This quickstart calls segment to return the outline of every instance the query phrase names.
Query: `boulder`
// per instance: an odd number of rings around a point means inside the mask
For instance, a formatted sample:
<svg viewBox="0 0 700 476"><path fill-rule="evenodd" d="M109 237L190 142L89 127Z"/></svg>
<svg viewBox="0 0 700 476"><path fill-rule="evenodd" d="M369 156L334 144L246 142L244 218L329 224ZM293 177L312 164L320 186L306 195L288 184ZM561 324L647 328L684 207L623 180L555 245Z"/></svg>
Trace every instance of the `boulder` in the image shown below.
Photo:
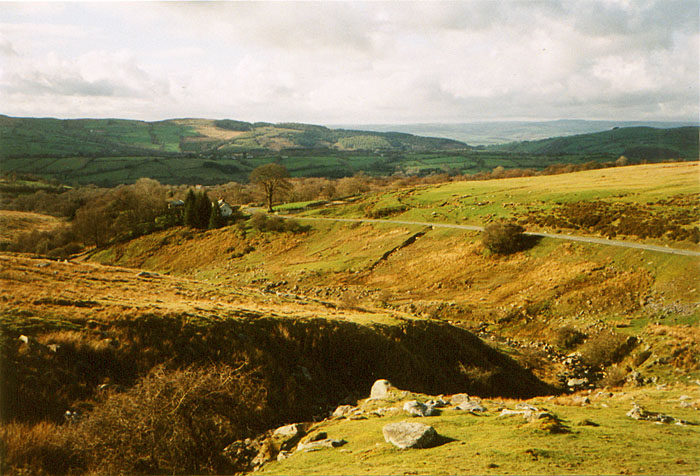
<svg viewBox="0 0 700 476"><path fill-rule="evenodd" d="M402 409L412 415L422 417L428 416L432 416L437 414L437 410L432 406L424 404L415 400L405 402Z"/></svg>
<svg viewBox="0 0 700 476"><path fill-rule="evenodd" d="M459 393L461 394L456 394L451 397L449 402L453 405L459 405L464 402L470 400L470 398L468 394L464 393Z"/></svg>
<svg viewBox="0 0 700 476"><path fill-rule="evenodd" d="M388 397L390 389L393 388L392 384L388 380L382 379L375 381L371 388L370 399L383 399Z"/></svg>
<svg viewBox="0 0 700 476"><path fill-rule="evenodd" d="M334 439L325 438L322 439L300 443L297 448L297 451L306 451L304 452L314 451L325 448L337 448L348 443L343 439L338 440Z"/></svg>
<svg viewBox="0 0 700 476"><path fill-rule="evenodd" d="M484 412L488 410L477 401L465 401L457 405L456 409L458 410L470 412Z"/></svg>
<svg viewBox="0 0 700 476"><path fill-rule="evenodd" d="M351 405L339 405L334 411L331 416L337 418L344 417L350 414L357 408Z"/></svg>
<svg viewBox="0 0 700 476"><path fill-rule="evenodd" d="M404 422L389 423L383 427L383 434L386 442L391 443L400 449L417 448L425 448L431 446L436 440L438 436L434 428L431 426L415 422Z"/></svg>
<svg viewBox="0 0 700 476"><path fill-rule="evenodd" d="M291 439L296 437L303 433L303 425L299 424L290 424L278 428L273 431L273 436L284 439Z"/></svg>

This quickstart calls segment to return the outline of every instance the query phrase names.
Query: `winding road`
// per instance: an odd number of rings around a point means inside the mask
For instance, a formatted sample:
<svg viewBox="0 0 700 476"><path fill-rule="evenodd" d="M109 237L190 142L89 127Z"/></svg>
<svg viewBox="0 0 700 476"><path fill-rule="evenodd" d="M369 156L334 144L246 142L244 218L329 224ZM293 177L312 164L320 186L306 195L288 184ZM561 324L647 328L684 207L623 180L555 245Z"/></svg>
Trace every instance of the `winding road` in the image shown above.
<svg viewBox="0 0 700 476"><path fill-rule="evenodd" d="M607 239L574 235L534 232L524 232L528 235L550 238L620 247L638 249L649 251L688 256L700 256L700 251L672 248L665 246L650 245ZM345 218L309 217L294 215L277 215L283 218L294 218L298 220L306 220L327 221L350 222L385 223L389 224L427 226L438 228L446 228L467 230L474 231L483 231L484 227L473 225L464 225L426 222L394 220L385 219Z"/></svg>

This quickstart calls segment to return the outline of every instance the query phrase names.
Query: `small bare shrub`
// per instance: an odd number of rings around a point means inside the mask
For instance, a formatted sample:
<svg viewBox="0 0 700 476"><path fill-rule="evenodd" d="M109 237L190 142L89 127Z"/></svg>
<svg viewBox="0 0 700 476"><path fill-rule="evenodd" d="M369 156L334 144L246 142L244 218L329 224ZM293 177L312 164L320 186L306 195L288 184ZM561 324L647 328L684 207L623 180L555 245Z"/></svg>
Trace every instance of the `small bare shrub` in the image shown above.
<svg viewBox="0 0 700 476"><path fill-rule="evenodd" d="M607 369L602 379L598 383L598 387L619 387L624 385L626 379L627 373L624 369L618 366L612 366Z"/></svg>
<svg viewBox="0 0 700 476"><path fill-rule="evenodd" d="M572 350L583 342L586 338L586 334L571 326L564 326L557 329L555 333L554 343L559 347L566 350Z"/></svg>
<svg viewBox="0 0 700 476"><path fill-rule="evenodd" d="M587 341L580 349L583 362L587 365L598 368L603 368L618 362L627 355L634 345L634 340L626 339L624 336L610 332L604 332Z"/></svg>
<svg viewBox="0 0 700 476"><path fill-rule="evenodd" d="M233 441L245 438L264 428L265 391L249 374L220 364L215 367L169 371L159 366L127 392L111 395L80 423L78 430L79 446L92 457L88 463L90 471L103 474L155 474L174 473L197 474L204 472L222 473L238 470L233 462L221 456L222 450Z"/></svg>

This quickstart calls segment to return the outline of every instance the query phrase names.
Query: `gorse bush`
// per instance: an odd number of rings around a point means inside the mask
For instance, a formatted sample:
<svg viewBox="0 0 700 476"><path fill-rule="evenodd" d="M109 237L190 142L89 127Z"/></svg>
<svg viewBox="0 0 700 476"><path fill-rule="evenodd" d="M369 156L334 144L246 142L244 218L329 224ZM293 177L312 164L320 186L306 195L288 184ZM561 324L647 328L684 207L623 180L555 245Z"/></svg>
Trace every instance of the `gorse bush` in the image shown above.
<svg viewBox="0 0 700 476"><path fill-rule="evenodd" d="M223 449L233 441L251 436L264 427L266 399L265 389L246 372L225 365L169 371L159 366L127 392L112 394L76 427L75 443L92 458L88 463L89 470L97 474L229 473L237 470L234 462L222 456Z"/></svg>
<svg viewBox="0 0 700 476"><path fill-rule="evenodd" d="M255 230L266 232L283 232L300 233L308 230L308 226L301 225L297 220L291 219L285 219L278 216L273 216L271 217L263 213L255 213L250 219L250 224Z"/></svg>
<svg viewBox="0 0 700 476"><path fill-rule="evenodd" d="M597 368L604 368L621 360L632 350L636 343L635 338L626 338L622 335L611 332L604 332L596 336L587 340L582 346L580 350L583 362L589 366Z"/></svg>
<svg viewBox="0 0 700 476"><path fill-rule="evenodd" d="M509 223L500 223L487 226L482 234L482 242L489 251L496 254L511 254L526 248L526 240L524 234L524 228L520 225Z"/></svg>

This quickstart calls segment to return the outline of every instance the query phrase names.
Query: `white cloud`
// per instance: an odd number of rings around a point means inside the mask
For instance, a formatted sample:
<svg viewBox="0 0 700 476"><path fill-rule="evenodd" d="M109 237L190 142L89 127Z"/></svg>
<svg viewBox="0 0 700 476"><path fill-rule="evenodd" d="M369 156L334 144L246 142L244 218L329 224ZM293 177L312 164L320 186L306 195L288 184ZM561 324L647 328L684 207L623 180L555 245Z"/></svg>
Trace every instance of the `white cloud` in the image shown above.
<svg viewBox="0 0 700 476"><path fill-rule="evenodd" d="M541 119L567 117L631 119L689 119L698 118L698 1L584 1L578 2L474 1L464 2L375 3L371 2L285 3L235 2L77 4L29 15L18 9L0 25L0 54L4 55L0 88L5 113L39 115L115 115L151 119L188 116L230 117L250 120L328 122L417 122L520 118Z"/></svg>

